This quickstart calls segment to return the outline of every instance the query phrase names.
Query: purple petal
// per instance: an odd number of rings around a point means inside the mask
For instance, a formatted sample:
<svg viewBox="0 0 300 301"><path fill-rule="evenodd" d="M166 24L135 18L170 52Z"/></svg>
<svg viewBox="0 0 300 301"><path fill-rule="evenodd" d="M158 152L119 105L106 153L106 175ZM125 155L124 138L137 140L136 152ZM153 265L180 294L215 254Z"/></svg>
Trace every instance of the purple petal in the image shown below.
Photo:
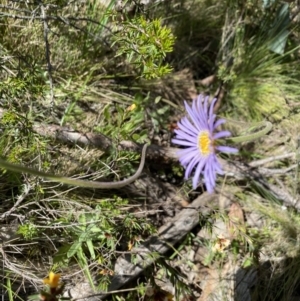
<svg viewBox="0 0 300 301"><path fill-rule="evenodd" d="M176 139L172 139L172 141L171 139L172 143L184 146L195 146L195 143L184 140Z"/></svg>
<svg viewBox="0 0 300 301"><path fill-rule="evenodd" d="M238 153L239 150L236 148L225 146L217 146L215 147L218 151L222 152L227 153Z"/></svg>
<svg viewBox="0 0 300 301"><path fill-rule="evenodd" d="M226 137L230 137L231 135L232 134L228 131L223 131L216 133L213 137L215 140L218 139Z"/></svg>
<svg viewBox="0 0 300 301"><path fill-rule="evenodd" d="M215 179L216 179L215 175L215 171L213 167L213 164L210 164L210 161L206 166L204 174L204 178L206 186L208 192L211 193L214 191L214 188L216 184Z"/></svg>
<svg viewBox="0 0 300 301"><path fill-rule="evenodd" d="M177 123L178 129L175 130L179 131L183 131L182 132L188 133L190 134L192 129L194 129L194 132L197 133L198 131L198 129L197 129L193 126L190 127L185 125L182 121L182 120Z"/></svg>
<svg viewBox="0 0 300 301"><path fill-rule="evenodd" d="M208 121L207 115L203 109L202 100L203 102L203 97L204 96L200 95L195 99L193 101L193 109L195 112L196 121L201 129L207 129L207 119Z"/></svg>
<svg viewBox="0 0 300 301"><path fill-rule="evenodd" d="M203 103L204 103L203 112L208 119L208 108L209 98L208 96L204 97L202 95L203 100L204 98Z"/></svg>
<svg viewBox="0 0 300 301"><path fill-rule="evenodd" d="M221 119L217 120L214 124L214 130L220 126L221 125L227 122L226 121L225 119Z"/></svg>
<svg viewBox="0 0 300 301"><path fill-rule="evenodd" d="M208 121L209 121L208 123L209 131L213 132L215 130L214 125L215 124L216 114L213 114Z"/></svg>
<svg viewBox="0 0 300 301"><path fill-rule="evenodd" d="M214 187L215 187L214 183L209 182L211 181L206 180L206 178L204 179L206 187L208 193L213 193L214 191Z"/></svg>
<svg viewBox="0 0 300 301"><path fill-rule="evenodd" d="M217 173L223 175L224 173L220 164L217 158L217 156L214 156L214 163L215 169Z"/></svg>
<svg viewBox="0 0 300 301"><path fill-rule="evenodd" d="M192 107L193 111L198 113L199 112L201 111L199 110L198 109L198 104L197 100L199 99L194 99L192 102Z"/></svg>
<svg viewBox="0 0 300 301"><path fill-rule="evenodd" d="M179 130L175 130L173 131L177 134L176 138L179 139L185 139L190 142L192 142L196 147L197 145L197 136L192 136L188 134L186 134L186 133Z"/></svg>
<svg viewBox="0 0 300 301"><path fill-rule="evenodd" d="M195 116L196 112L193 112L193 111L187 103L188 102L185 102L185 106L186 110L188 113L195 127L199 130L203 129L202 128L202 124L199 124L199 122L197 117L196 114Z"/></svg>
<svg viewBox="0 0 300 301"><path fill-rule="evenodd" d="M196 189L198 185L199 181L200 175L203 171L204 165L205 167L206 160L201 160L198 165L195 172L193 179L193 189Z"/></svg>
<svg viewBox="0 0 300 301"><path fill-rule="evenodd" d="M185 175L185 179L188 179L193 169L197 163L197 162L201 160L202 159L197 158L199 157L194 157L187 166L186 168Z"/></svg>
<svg viewBox="0 0 300 301"><path fill-rule="evenodd" d="M198 131L199 132L195 126L191 124L191 122L187 119L189 118L185 117L183 118L182 118L181 122L184 127L190 131L194 133L192 134L198 135ZM180 125L179 128L180 130Z"/></svg>
<svg viewBox="0 0 300 301"><path fill-rule="evenodd" d="M192 147L182 148L184 149L179 149L177 150L177 154L180 156L184 154L189 153L190 151L198 149L197 147L193 146Z"/></svg>
<svg viewBox="0 0 300 301"><path fill-rule="evenodd" d="M212 103L210 105L208 118L209 120L209 126L210 130L213 130L213 125L215 117L213 116L214 114L213 112L214 106L217 100L215 97L212 101Z"/></svg>
<svg viewBox="0 0 300 301"><path fill-rule="evenodd" d="M199 152L199 151L197 147L190 147L183 149L179 149L177 152L177 154L179 157L184 156L190 153L190 152L197 151L198 154Z"/></svg>
<svg viewBox="0 0 300 301"><path fill-rule="evenodd" d="M197 156L199 156L199 155L199 151L197 150L198 151L193 151L185 155L180 158L180 163L183 165L187 165L191 160ZM199 157L199 161L201 158Z"/></svg>
<svg viewBox="0 0 300 301"><path fill-rule="evenodd" d="M199 119L204 128L207 129L207 123L208 119L207 112L207 102L201 93L194 102L195 102L197 109L197 114L199 117Z"/></svg>

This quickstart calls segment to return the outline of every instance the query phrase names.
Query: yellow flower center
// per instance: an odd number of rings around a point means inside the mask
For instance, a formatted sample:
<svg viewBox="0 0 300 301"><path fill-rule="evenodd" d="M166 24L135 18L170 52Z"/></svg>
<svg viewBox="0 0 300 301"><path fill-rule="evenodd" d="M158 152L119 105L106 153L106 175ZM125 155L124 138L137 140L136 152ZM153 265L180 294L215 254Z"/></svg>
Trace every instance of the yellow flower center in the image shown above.
<svg viewBox="0 0 300 301"><path fill-rule="evenodd" d="M209 132L207 131L203 131L202 133L201 131L198 137L198 147L202 155L206 156L210 154L211 152L211 148L212 142L209 136Z"/></svg>

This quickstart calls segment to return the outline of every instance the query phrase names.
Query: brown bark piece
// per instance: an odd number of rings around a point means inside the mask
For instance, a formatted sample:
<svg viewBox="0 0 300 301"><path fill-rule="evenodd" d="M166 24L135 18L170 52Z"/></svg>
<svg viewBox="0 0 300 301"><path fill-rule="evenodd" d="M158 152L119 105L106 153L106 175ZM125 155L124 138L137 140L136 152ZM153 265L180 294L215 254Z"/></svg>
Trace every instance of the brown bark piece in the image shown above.
<svg viewBox="0 0 300 301"><path fill-rule="evenodd" d="M217 267L206 269L206 276L201 285L202 289L202 293L197 301L218 301L222 300L233 301L251 301L251 297L250 288L255 284L257 277L257 272L255 268L242 268L239 263L235 259L231 258L224 266L216 268Z"/></svg>
<svg viewBox="0 0 300 301"><path fill-rule="evenodd" d="M228 226L228 231L231 239L233 239L237 237L239 231L241 231L245 232L245 222L244 215L243 211L241 207L238 203L232 203L230 207L228 215L229 219Z"/></svg>

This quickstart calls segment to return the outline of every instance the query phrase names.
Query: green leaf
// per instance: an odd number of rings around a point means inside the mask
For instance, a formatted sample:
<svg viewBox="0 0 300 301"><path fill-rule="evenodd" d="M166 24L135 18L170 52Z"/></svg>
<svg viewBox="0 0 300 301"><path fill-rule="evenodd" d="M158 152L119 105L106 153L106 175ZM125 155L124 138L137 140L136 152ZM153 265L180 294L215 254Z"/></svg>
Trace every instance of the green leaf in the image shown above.
<svg viewBox="0 0 300 301"><path fill-rule="evenodd" d="M74 243L73 243L68 252L67 253L67 257L69 258L75 255L81 247L81 245L82 243L78 241Z"/></svg>
<svg viewBox="0 0 300 301"><path fill-rule="evenodd" d="M81 247L77 250L77 256L80 267L82 268L84 273L88 279L90 284L94 291L95 289L91 274L88 268L88 264L87 259Z"/></svg>
<svg viewBox="0 0 300 301"><path fill-rule="evenodd" d="M111 119L111 115L109 111L110 110L110 106L108 104L105 108L103 113L106 120L110 120Z"/></svg>
<svg viewBox="0 0 300 301"><path fill-rule="evenodd" d="M276 0L263 0L263 7L266 8L272 5L275 1Z"/></svg>
<svg viewBox="0 0 300 301"><path fill-rule="evenodd" d="M248 267L253 266L253 258L249 257L245 259L243 263L243 268L247 268Z"/></svg>
<svg viewBox="0 0 300 301"><path fill-rule="evenodd" d="M92 240L87 240L86 243L88 247L91 257L93 260L96 258L95 254Z"/></svg>
<svg viewBox="0 0 300 301"><path fill-rule="evenodd" d="M271 30L270 31L269 35L271 39L271 42L269 46L269 49L274 52L278 54L283 54L287 41L290 32L289 32L288 28L290 24L290 19L289 6L288 2L281 5L282 6L278 9L274 23Z"/></svg>
<svg viewBox="0 0 300 301"><path fill-rule="evenodd" d="M83 232L79 235L78 240L81 244L82 243L86 241L87 241L87 240L89 237L89 233L85 231L86 232Z"/></svg>
<svg viewBox="0 0 300 301"><path fill-rule="evenodd" d="M79 222L81 225L80 224L81 229L85 229L86 225L86 218L85 214L81 214L79 217Z"/></svg>
<svg viewBox="0 0 300 301"><path fill-rule="evenodd" d="M270 50L278 54L284 54L284 50L286 45L289 34L289 32L288 30L284 30L277 35L276 40L271 43L269 47Z"/></svg>
<svg viewBox="0 0 300 301"><path fill-rule="evenodd" d="M41 298L41 295L39 294L34 294L36 295L31 295L27 297L29 301L37 300L41 300L40 296Z"/></svg>
<svg viewBox="0 0 300 301"><path fill-rule="evenodd" d="M169 107L170 106L165 106L157 110L157 112L159 115L163 115L164 114L168 111Z"/></svg>
<svg viewBox="0 0 300 301"><path fill-rule="evenodd" d="M155 103L155 104L159 103L162 98L163 97L160 96L156 97L154 101Z"/></svg>
<svg viewBox="0 0 300 301"><path fill-rule="evenodd" d="M68 258L67 254L70 249L72 245L63 245L63 246L59 248L57 253L55 255L53 259L53 263L56 264L54 263L59 263L64 261L68 259L69 257Z"/></svg>
<svg viewBox="0 0 300 301"><path fill-rule="evenodd" d="M77 249L77 253L76 253L80 266L86 270L87 268L88 270L87 260L85 255L81 246Z"/></svg>
<svg viewBox="0 0 300 301"><path fill-rule="evenodd" d="M136 141L140 138L140 135L136 133L132 135L133 140Z"/></svg>
<svg viewBox="0 0 300 301"><path fill-rule="evenodd" d="M100 228L94 225L93 224L91 228L89 228L90 233L91 232L94 233L98 233L102 231Z"/></svg>

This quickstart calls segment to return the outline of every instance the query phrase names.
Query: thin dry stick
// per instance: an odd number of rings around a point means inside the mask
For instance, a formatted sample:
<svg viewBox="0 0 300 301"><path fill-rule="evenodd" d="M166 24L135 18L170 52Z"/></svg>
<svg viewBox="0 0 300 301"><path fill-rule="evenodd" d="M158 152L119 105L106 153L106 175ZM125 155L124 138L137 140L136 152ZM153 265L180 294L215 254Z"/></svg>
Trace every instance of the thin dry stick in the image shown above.
<svg viewBox="0 0 300 301"><path fill-rule="evenodd" d="M47 21L46 10L43 4L40 5L41 13L43 18L44 32L45 50L45 54L46 58L48 75L49 79L50 91L50 98L51 108L53 108L54 104L54 99L53 84L52 71L52 67L50 59L50 47L48 37L49 27Z"/></svg>
<svg viewBox="0 0 300 301"><path fill-rule="evenodd" d="M295 153L293 152L291 153L285 153L280 155L274 156L273 156L266 158L254 161L253 160L250 164L249 162L249 166L253 167L257 167L273 161L280 160L288 158L295 156Z"/></svg>
<svg viewBox="0 0 300 301"><path fill-rule="evenodd" d="M32 13L32 11L23 9L20 9L12 6L0 5L0 8L7 9L7 10L11 10L15 11L22 12L30 14Z"/></svg>
<svg viewBox="0 0 300 301"><path fill-rule="evenodd" d="M71 299L74 301L85 299L85 300L90 298L100 296L100 297L104 294L102 293L97 293L99 294L95 294L87 295L82 297ZM110 294L114 294L118 293L119 294L125 292L136 291L139 289L137 288L132 288L128 289L122 289L114 291L110 291Z"/></svg>
<svg viewBox="0 0 300 301"><path fill-rule="evenodd" d="M22 186L24 186L24 190L21 195L19 195L16 202L12 208L4 213L0 216L0 220L1 220L9 216L13 212L17 209L20 204L25 198L28 194L31 188L29 184L26 184Z"/></svg>
<svg viewBox="0 0 300 301"><path fill-rule="evenodd" d="M298 137L297 142L296 159L296 165L295 178L295 182L294 193L295 197L297 195L298 187L299 172L300 156L300 137Z"/></svg>

